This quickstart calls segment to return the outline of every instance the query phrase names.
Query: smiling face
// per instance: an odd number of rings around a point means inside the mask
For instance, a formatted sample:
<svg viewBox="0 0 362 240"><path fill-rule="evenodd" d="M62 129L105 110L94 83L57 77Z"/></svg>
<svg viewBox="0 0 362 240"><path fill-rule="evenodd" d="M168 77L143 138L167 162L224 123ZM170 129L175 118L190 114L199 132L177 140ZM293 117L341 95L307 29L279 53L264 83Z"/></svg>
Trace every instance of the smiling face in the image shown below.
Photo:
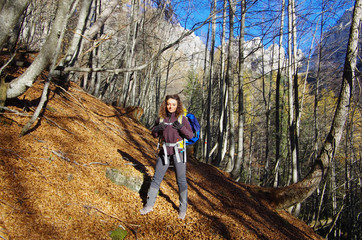
<svg viewBox="0 0 362 240"><path fill-rule="evenodd" d="M166 107L168 112L170 113L174 113L176 111L177 107L177 100L175 99L169 98L166 103Z"/></svg>

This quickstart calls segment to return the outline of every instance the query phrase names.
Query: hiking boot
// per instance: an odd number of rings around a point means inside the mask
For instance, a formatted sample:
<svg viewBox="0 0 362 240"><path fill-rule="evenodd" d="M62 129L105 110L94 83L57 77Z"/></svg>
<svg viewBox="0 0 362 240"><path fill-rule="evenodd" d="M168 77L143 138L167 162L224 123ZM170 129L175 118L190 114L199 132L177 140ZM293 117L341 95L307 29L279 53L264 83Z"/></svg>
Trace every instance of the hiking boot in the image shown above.
<svg viewBox="0 0 362 240"><path fill-rule="evenodd" d="M153 207L149 206L146 206L140 210L141 215L144 215L152 211L153 211Z"/></svg>
<svg viewBox="0 0 362 240"><path fill-rule="evenodd" d="M179 214L178 218L182 220L184 220L186 215L186 211L180 211Z"/></svg>

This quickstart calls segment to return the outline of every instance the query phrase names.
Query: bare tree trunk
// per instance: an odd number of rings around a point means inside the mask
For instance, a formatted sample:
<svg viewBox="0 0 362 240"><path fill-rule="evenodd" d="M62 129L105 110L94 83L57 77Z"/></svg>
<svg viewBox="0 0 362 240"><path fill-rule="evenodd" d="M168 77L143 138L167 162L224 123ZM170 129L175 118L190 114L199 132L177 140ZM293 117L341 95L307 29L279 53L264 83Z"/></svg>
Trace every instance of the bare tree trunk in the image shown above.
<svg viewBox="0 0 362 240"><path fill-rule="evenodd" d="M292 153L293 159L292 161L293 165L292 170L293 168L293 183L297 182L299 178L299 146L300 124L300 119L301 115L299 113L300 109L299 108L299 87L297 69L298 62L297 61L297 41L296 30L297 32L296 25L296 13L295 0L290 0L291 4L292 16L292 28L293 50L293 73L294 105L295 114L293 126L295 127L294 132L294 143L291 144L292 148ZM301 206L300 203L297 203L293 210L294 215L297 216L299 215Z"/></svg>
<svg viewBox="0 0 362 240"><path fill-rule="evenodd" d="M157 72L155 75L156 89L155 90L155 109L159 108L160 105L162 100L161 95L161 77L159 73ZM154 62L155 66L155 69L158 69L160 66L160 61L158 60ZM155 116L154 117L156 118L158 114L156 110L155 112Z"/></svg>
<svg viewBox="0 0 362 240"><path fill-rule="evenodd" d="M352 161L353 157L349 152L349 147L351 144L351 142L349 142L349 139L352 139L350 135L353 132L349 130L351 126L347 126L347 130L345 142L345 167L344 165L345 171L345 176L344 190L346 194L346 199L347 213L346 211L347 219L347 232L348 236L352 236L353 226L353 213L355 212L352 206L353 206L353 193L352 195L353 190L351 185L352 173ZM335 210L334 207L335 207L335 203L333 201L333 210ZM333 198L334 196L336 194L333 194Z"/></svg>
<svg viewBox="0 0 362 240"><path fill-rule="evenodd" d="M152 89L153 92L155 90L150 86L156 86L155 81L156 77L154 71L155 73L155 65L157 64L152 64L149 68L149 69L146 73L145 81L144 82L141 89L141 93L139 97L139 101L137 104L137 106L141 106L143 109L147 109L145 107L146 99L148 99L147 97L151 91L148 90L151 89Z"/></svg>
<svg viewBox="0 0 362 240"><path fill-rule="evenodd" d="M207 122L206 131L206 151L205 160L208 164L209 161L210 147L212 143L211 138L211 116L212 94L212 80L214 76L214 50L215 46L216 18L216 14L214 14L216 11L216 0L212 0L212 8L211 13L212 17L211 36L211 48L210 53L209 70L208 95L206 121Z"/></svg>
<svg viewBox="0 0 362 240"><path fill-rule="evenodd" d="M327 185L327 181L326 180L323 186L322 191L322 193L321 191L319 202L317 206L317 211L314 218L315 223L313 227L316 231L318 225L320 224L320 216L324 200L325 193Z"/></svg>
<svg viewBox="0 0 362 240"><path fill-rule="evenodd" d="M137 81L141 79L138 78L138 72L134 72L133 81L131 95L131 106L135 106L136 96L136 89L138 85L142 85L140 84L137 85Z"/></svg>
<svg viewBox="0 0 362 240"><path fill-rule="evenodd" d="M2 49L9 38L10 37L15 25L16 25L20 17L30 2L30 0L12 0L10 1L6 1L2 5L0 11L0 49Z"/></svg>
<svg viewBox="0 0 362 240"><path fill-rule="evenodd" d="M53 25L52 32L55 31L59 33L59 37L54 49L53 59L51 59L51 66L49 75L45 83L41 98L38 106L32 117L24 126L20 134L22 136L26 134L32 125L37 119L47 100L48 90L52 76L54 70L56 66L56 61L59 55L62 41L64 36L64 31L68 21L69 17L69 10L72 4L71 4L73 0L64 0L58 2L58 6L56 18Z"/></svg>
<svg viewBox="0 0 362 240"><path fill-rule="evenodd" d="M221 42L220 65L220 72L219 79L220 77L219 92L219 98L220 102L219 113L219 118L218 147L218 151L216 159L215 158L216 165L220 164L221 161L223 161L224 154L223 153L223 149L225 136L226 122L226 105L227 99L225 77L225 48L226 26L226 18L227 0L223 0L223 7L222 30Z"/></svg>
<svg viewBox="0 0 362 240"><path fill-rule="evenodd" d="M266 126L265 135L266 133L265 140L265 163L263 180L263 184L264 186L269 185L272 172L270 168L271 164L270 155L270 151L269 149L271 144L270 141L271 130L270 132L271 124L271 97L273 89L273 70L274 60L274 56L273 54L270 65L271 69L270 73L267 75L269 79L268 96L267 94L266 101L265 109L266 121ZM274 47L275 45L273 43L273 47L272 52L274 52Z"/></svg>
<svg viewBox="0 0 362 240"><path fill-rule="evenodd" d="M337 182L336 175L336 162L334 161L332 162L331 163L331 169L330 184L332 203L332 214L333 216L337 214L338 209L337 208L337 185L336 180ZM348 132L347 133L348 135Z"/></svg>
<svg viewBox="0 0 362 240"><path fill-rule="evenodd" d="M21 16L18 20L15 26L7 43L7 47L10 52L15 52L17 48L18 48L22 45L20 44L18 44L23 25L24 25L26 13L26 11L25 9L23 13Z"/></svg>
<svg viewBox="0 0 362 240"><path fill-rule="evenodd" d="M234 166L233 170L230 175L236 180L239 180L243 165L244 157L244 99L244 86L243 88L244 82L244 51L245 39L244 41L245 35L245 23L246 5L246 1L242 0L241 3L240 29L239 44L239 56L238 87L239 106L238 113L238 144L237 155Z"/></svg>
<svg viewBox="0 0 362 240"><path fill-rule="evenodd" d="M82 38L82 36L84 33L87 21L90 11L93 0L83 0L79 14L78 22L70 45L65 55L64 64L68 66L73 66L74 64L75 58L76 60L79 54L80 46L80 45Z"/></svg>
<svg viewBox="0 0 362 240"><path fill-rule="evenodd" d="M102 79L102 74L104 74L105 73L97 72L94 77L95 81L95 82L92 88L92 95L97 96L99 95L100 87ZM95 62L97 68L100 67L101 67L102 47L101 45L100 47L96 47L95 51L94 49L95 54L95 58L93 62ZM104 33L104 24L100 29L99 36L102 36ZM101 13L101 1L98 7L98 14L100 15Z"/></svg>
<svg viewBox="0 0 362 240"><path fill-rule="evenodd" d="M264 193L269 200L271 205L275 208L286 208L301 202L312 194L316 190L327 171L339 145L350 106L353 90L353 86L355 79L356 62L359 34L359 29L362 13L362 0L356 0L353 15L344 68L341 90L338 100L335 113L330 131L325 141L311 170L304 179L287 187L265 190Z"/></svg>
<svg viewBox="0 0 362 240"><path fill-rule="evenodd" d="M91 44L91 40L95 38L98 33L100 37L101 36L100 32L104 25L106 21L111 15L116 7L120 3L116 0L112 0L108 2L104 10L97 16L97 20L88 28L86 28L87 22L89 21L89 17L92 7L92 3L94 7L95 12L98 4L92 0L83 0L77 25L76 30L73 36L72 41L60 65L67 67L73 67L76 63L80 65L82 64L82 60L77 63L77 61L82 52L84 48L88 51ZM91 71L84 71L83 75L84 79L82 86L83 90L87 88L87 83ZM89 69L98 69L95 67L89 67ZM67 72L74 72L72 71L64 71ZM97 43L93 45L98 46ZM91 78L95 76L90 76Z"/></svg>
<svg viewBox="0 0 362 240"><path fill-rule="evenodd" d="M282 136L281 131L280 110L280 85L282 68L281 57L281 47L279 47L278 56L278 68L276 80L276 113L275 117L276 137L276 152L275 159L276 163L274 169L274 181L273 186L276 187L278 186L279 178L280 153L281 137ZM283 36L284 23L284 19L285 11L284 13L285 4L285 0L282 1L281 12L281 21L279 35L280 33L279 40L279 46L282 46Z"/></svg>
<svg viewBox="0 0 362 240"><path fill-rule="evenodd" d="M229 134L228 138L229 146L229 152L228 167L225 172L230 172L234 166L235 152L235 147L236 143L235 138L235 133L234 110L234 78L233 69L232 52L232 48L234 41L234 20L236 12L236 0L229 0L229 36L228 55L227 70L228 94L229 98L228 105L228 114Z"/></svg>
<svg viewBox="0 0 362 240"><path fill-rule="evenodd" d="M319 130L318 116L319 108L318 103L319 105L319 90L320 86L321 66L322 52L322 48L321 44L319 44L318 49L318 64L316 80L315 84L314 101L314 150L315 159L318 152L318 148ZM324 1L322 1L322 11L320 29L320 43L322 43L324 27L324 11L325 13Z"/></svg>
<svg viewBox="0 0 362 240"><path fill-rule="evenodd" d="M290 146L291 166L291 179L292 183L296 183L298 180L298 171L297 167L298 165L297 160L296 137L296 132L295 109L295 100L294 96L295 92L294 91L295 87L294 77L297 73L293 69L295 59L293 57L293 33L294 29L293 14L293 0L288 3L288 61L289 59L288 66L288 96L289 102L288 100L289 106L289 142Z"/></svg>
<svg viewBox="0 0 362 240"><path fill-rule="evenodd" d="M137 0L133 0L131 6L131 10L130 23L128 27L128 33L126 47L125 64L127 68L131 68L133 66L134 60L134 51L136 44L138 32L139 20L138 14L139 10L139 1ZM133 78L133 73L131 72L125 72L124 75L124 81L122 95L122 99L121 103L122 103L124 108L126 106L129 98L129 93L131 81L133 81L132 76Z"/></svg>
<svg viewBox="0 0 362 240"><path fill-rule="evenodd" d="M60 33L67 23L67 13L68 13L73 1L68 0L66 1L58 1L58 7L57 14L50 33L44 45L40 51L38 55L30 66L21 76L10 82L9 87L7 91L7 98L14 98L19 96L25 92L33 83L43 70L51 64L53 60L54 55L56 52L56 48L53 46L56 46L58 41L59 41Z"/></svg>
<svg viewBox="0 0 362 240"><path fill-rule="evenodd" d="M92 50L88 59L89 65L93 68L98 68L99 66L99 56L100 52L96 42L92 42ZM89 80L86 90L93 95L94 95L96 82L97 82L98 75L99 73L97 72L93 72L88 74ZM94 21L96 21L101 11L101 1L99 0L95 0L94 5ZM93 40L102 35L103 29L101 26L99 34L98 32L96 36L95 36Z"/></svg>
<svg viewBox="0 0 362 240"><path fill-rule="evenodd" d="M100 31L100 30L104 25L107 20L111 15L116 8L120 3L120 1L116 0L110 0L107 5L98 18L96 22L93 23L91 27L86 30L84 34L84 37L89 40L89 39L93 39Z"/></svg>
<svg viewBox="0 0 362 240"><path fill-rule="evenodd" d="M253 177L252 174L252 162L254 157L253 152L254 154L254 127L255 129L254 120L254 116L251 116L250 125L250 131L249 148L248 165L247 172L246 183L247 183L251 184L252 182ZM254 105L254 102L252 102L252 105ZM254 108L254 106L251 107Z"/></svg>

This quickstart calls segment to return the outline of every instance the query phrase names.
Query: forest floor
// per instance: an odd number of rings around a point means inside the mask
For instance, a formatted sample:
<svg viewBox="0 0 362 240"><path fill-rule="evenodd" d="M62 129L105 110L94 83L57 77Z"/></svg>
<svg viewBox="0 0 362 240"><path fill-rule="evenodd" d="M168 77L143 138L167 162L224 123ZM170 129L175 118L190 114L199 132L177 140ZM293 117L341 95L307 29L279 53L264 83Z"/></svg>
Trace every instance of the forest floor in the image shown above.
<svg viewBox="0 0 362 240"><path fill-rule="evenodd" d="M82 90L75 83L66 91L52 84L46 109L40 120L36 122L30 132L24 136L18 136L22 128L30 118L39 101L44 81L38 80L26 93L17 99L6 102L6 107L16 112L4 111L0 115L0 239L111 239L110 232L116 229L125 229L127 233L126 239L296 239L321 239L307 224L284 211L273 210L253 193L254 186L236 183L229 178L227 174L212 166L190 159L187 164L187 175L189 190L189 206L185 220L178 220L178 190L173 169L169 169L161 186L160 193L153 212L141 217L139 211L143 206L147 189L146 183L139 193L122 186L116 185L106 177L106 169L111 168L122 169L136 175L142 174L148 183L152 176L157 152L156 146L157 140L151 137L150 131L122 109L107 105Z"/></svg>

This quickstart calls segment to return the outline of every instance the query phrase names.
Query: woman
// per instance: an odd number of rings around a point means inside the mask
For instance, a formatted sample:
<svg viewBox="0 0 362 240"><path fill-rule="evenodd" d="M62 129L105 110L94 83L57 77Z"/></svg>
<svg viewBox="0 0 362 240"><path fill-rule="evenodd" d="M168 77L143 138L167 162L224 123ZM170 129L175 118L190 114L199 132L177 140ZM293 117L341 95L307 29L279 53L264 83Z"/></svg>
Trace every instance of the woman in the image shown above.
<svg viewBox="0 0 362 240"><path fill-rule="evenodd" d="M156 123L152 130L152 135L155 137L160 137L162 146L156 164L155 171L149 190L148 189L147 201L143 209L140 210L142 216L152 211L163 178L171 162L174 163L179 191L179 219L184 219L186 215L187 203L187 191L186 168L186 163L184 159L181 146L178 144L185 138L190 139L194 136L190 125L187 119L183 114L183 105L178 95L167 95L160 108L159 117L156 121Z"/></svg>

